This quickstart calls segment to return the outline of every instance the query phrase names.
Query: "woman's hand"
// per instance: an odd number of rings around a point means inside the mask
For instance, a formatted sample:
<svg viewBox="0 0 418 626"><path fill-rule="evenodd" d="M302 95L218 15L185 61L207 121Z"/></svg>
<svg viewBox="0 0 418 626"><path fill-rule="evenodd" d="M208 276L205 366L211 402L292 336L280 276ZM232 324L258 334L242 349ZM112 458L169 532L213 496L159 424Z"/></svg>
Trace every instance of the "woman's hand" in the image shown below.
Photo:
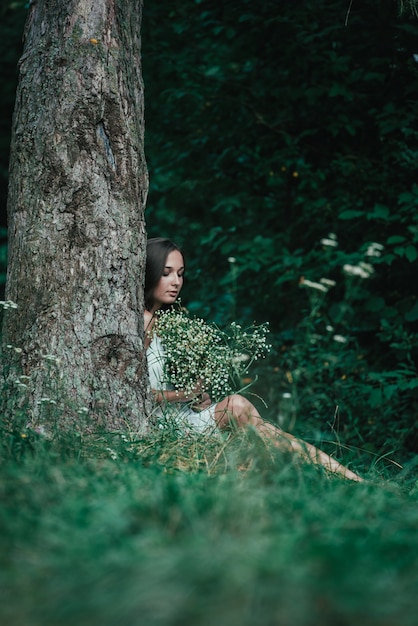
<svg viewBox="0 0 418 626"><path fill-rule="evenodd" d="M213 403L208 393L203 390L203 380L199 379L192 393L191 401L192 400L190 405L192 410L198 412L208 408Z"/></svg>
<svg viewBox="0 0 418 626"><path fill-rule="evenodd" d="M198 383L192 392L186 394L186 391L162 390L151 389L155 402L160 403L160 404L165 402L174 403L189 403L192 410L198 412L199 412L207 408L213 404L212 400L207 392L202 391L201 383Z"/></svg>
<svg viewBox="0 0 418 626"><path fill-rule="evenodd" d="M198 412L202 411L210 407L212 403L212 401L208 393L206 392L202 392L197 396L195 400L191 405L192 410Z"/></svg>

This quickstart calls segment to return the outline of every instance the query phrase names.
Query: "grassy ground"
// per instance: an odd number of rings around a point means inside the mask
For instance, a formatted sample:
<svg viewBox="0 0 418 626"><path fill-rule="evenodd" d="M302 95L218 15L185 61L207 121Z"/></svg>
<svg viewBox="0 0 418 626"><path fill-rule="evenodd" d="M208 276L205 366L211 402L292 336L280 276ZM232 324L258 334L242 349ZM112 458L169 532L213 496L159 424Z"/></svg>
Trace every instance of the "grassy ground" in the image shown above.
<svg viewBox="0 0 418 626"><path fill-rule="evenodd" d="M3 433L0 497L0 623L10 626L64 626L72 624L95 626L276 626L350 625L413 626L417 623L416 592L418 585L418 488L410 474L402 484L376 476L363 485L326 476L320 470L299 464L266 448L256 436L209 441L202 438L178 438L163 430L140 442L105 434L86 440L62 435L53 441Z"/></svg>

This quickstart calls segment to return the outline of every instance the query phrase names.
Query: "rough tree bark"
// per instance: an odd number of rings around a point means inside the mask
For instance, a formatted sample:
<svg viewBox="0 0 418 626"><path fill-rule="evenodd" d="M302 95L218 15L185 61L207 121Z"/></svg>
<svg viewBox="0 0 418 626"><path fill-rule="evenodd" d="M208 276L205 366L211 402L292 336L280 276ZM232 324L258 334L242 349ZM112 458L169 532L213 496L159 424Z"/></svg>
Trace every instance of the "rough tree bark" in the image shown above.
<svg viewBox="0 0 418 626"><path fill-rule="evenodd" d="M125 428L127 424L141 432L145 428L147 408L146 379L143 350L143 282L145 231L143 214L148 184L143 148L143 89L140 54L140 32L142 0L31 0L25 32L12 134L8 207L9 231L9 255L6 299L17 303L19 308L5 311L3 338L5 359L10 363L17 355L25 380L33 424L45 419L47 398L61 403L61 426L78 424L83 411L93 417L84 427L89 428L99 420L109 429ZM53 357L59 358L60 364L55 368Z"/></svg>

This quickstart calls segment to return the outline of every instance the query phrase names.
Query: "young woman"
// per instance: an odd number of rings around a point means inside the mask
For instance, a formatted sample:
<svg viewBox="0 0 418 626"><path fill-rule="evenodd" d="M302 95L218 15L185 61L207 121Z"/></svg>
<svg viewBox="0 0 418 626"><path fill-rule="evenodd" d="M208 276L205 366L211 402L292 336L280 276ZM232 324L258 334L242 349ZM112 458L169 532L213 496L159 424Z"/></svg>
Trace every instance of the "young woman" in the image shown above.
<svg viewBox="0 0 418 626"><path fill-rule="evenodd" d="M183 286L185 267L184 257L179 247L169 240L162 238L148 239L147 250L145 288L145 310L144 314L145 344L151 386L155 401L163 412L170 406L174 408L173 415L198 432L209 432L218 429L226 429L232 425L239 427L252 426L264 437L272 441L276 446L284 451L293 451L305 459L323 466L328 471L355 481L363 481L361 477L322 451L312 445L300 440L276 426L263 420L258 411L248 399L238 394L231 395L214 404L208 393L200 391L198 381L195 391L191 394L171 389L163 383L164 355L164 348L158 336L158 327L154 325L156 312L175 303Z"/></svg>

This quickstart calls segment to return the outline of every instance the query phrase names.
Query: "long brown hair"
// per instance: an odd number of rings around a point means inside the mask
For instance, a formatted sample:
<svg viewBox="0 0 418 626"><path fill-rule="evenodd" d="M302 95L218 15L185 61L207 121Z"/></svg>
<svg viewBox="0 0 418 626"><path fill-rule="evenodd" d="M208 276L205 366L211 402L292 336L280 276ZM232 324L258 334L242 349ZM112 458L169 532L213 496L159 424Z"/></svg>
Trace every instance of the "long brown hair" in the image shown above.
<svg viewBox="0 0 418 626"><path fill-rule="evenodd" d="M178 251L182 255L184 261L184 255L181 249L173 242L167 238L158 237L147 240L146 264L144 297L145 301L145 309L149 311L152 309L154 303L153 298L154 291L157 286L164 271L168 255L173 251Z"/></svg>

